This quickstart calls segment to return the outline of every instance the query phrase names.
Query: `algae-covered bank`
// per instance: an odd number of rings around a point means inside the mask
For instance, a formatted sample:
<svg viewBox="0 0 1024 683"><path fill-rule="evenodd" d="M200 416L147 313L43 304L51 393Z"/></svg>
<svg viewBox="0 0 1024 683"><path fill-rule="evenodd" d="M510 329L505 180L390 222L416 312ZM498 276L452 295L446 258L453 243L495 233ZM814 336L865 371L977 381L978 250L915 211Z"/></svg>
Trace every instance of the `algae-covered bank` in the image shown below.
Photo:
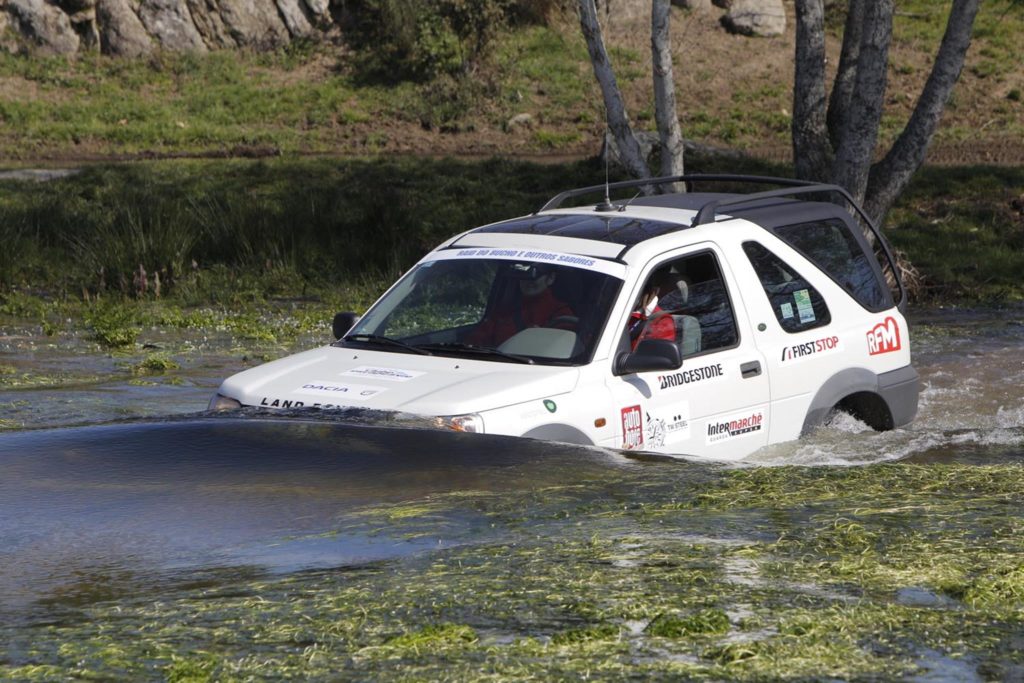
<svg viewBox="0 0 1024 683"><path fill-rule="evenodd" d="M120 375L58 385L0 387L0 404L24 403L20 420L50 428L0 432L0 680L566 680L590 679L826 680L1018 680L1024 673L1024 365L1024 330L1019 309L997 311L923 310L912 316L915 361L924 383L920 416L909 428L880 434L844 418L804 440L760 452L741 468L689 461L637 460L617 452L432 430L412 418L361 413L331 419L197 416L216 372L179 350L195 342L228 365L240 363L229 338L162 340L168 362L126 360ZM53 408L32 412L40 391L80 409L74 423L110 420L115 402L96 399L132 387L141 402L149 399L141 379L166 400L158 410L90 427L67 427ZM51 361L74 376L76 355L74 345ZM138 343L152 343L154 332L143 329Z"/></svg>

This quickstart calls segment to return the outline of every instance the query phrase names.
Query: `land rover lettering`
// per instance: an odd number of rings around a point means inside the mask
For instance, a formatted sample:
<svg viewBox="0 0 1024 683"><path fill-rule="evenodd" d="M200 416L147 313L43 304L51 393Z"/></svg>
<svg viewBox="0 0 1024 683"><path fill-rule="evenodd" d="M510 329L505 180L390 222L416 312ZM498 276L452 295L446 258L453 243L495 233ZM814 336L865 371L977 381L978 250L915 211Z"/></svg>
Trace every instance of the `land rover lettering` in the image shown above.
<svg viewBox="0 0 1024 683"><path fill-rule="evenodd" d="M278 399L273 399L269 397L263 397L259 404L262 407L279 408L283 409L304 407L305 403L302 401L298 401Z"/></svg>

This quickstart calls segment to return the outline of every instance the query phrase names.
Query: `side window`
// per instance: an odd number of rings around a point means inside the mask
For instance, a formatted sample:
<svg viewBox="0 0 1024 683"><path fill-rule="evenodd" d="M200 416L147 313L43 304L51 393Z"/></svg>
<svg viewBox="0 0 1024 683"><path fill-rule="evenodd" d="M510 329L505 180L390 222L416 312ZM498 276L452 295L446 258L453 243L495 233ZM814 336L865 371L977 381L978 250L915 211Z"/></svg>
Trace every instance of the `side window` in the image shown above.
<svg viewBox="0 0 1024 683"><path fill-rule="evenodd" d="M794 333L827 325L830 321L830 313L820 293L798 273L782 260L757 242L744 242L743 247L763 287L780 326L787 332Z"/></svg>
<svg viewBox="0 0 1024 683"><path fill-rule="evenodd" d="M672 339L679 345L684 357L735 346L739 339L731 302L716 258L712 252L702 252L662 264L650 276L633 307L628 330L633 344L640 338Z"/></svg>
<svg viewBox="0 0 1024 683"><path fill-rule="evenodd" d="M873 311L883 310L892 306L892 300L880 281L877 273L870 260L874 256L867 254L845 223L837 219L779 227L774 230L775 234L824 271L866 309Z"/></svg>

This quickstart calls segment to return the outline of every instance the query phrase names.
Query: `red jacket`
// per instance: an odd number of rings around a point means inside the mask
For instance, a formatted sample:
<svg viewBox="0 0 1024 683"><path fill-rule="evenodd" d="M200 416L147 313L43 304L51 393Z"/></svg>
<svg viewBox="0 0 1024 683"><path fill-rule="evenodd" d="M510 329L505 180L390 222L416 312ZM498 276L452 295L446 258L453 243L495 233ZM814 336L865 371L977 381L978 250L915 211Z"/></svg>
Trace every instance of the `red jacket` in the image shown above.
<svg viewBox="0 0 1024 683"><path fill-rule="evenodd" d="M632 342L632 349L635 350L640 340L645 339L659 339L675 341L676 337L675 323L670 315L662 315L663 311L660 307L656 307L649 317L640 312L633 312L631 315L630 334Z"/></svg>
<svg viewBox="0 0 1024 683"><path fill-rule="evenodd" d="M510 304L500 306L484 318L466 338L467 343L496 347L518 332L526 328L548 326L551 321L559 317L575 315L569 306L555 297L549 287L534 297L521 296Z"/></svg>

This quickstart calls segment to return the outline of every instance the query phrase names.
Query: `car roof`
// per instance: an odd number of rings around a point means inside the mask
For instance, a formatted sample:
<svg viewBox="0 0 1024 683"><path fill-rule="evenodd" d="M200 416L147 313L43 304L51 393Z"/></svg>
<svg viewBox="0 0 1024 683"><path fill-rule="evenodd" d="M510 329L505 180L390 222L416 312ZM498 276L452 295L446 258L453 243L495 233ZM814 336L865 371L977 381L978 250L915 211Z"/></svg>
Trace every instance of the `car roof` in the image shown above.
<svg viewBox="0 0 1024 683"><path fill-rule="evenodd" d="M568 237L617 244L629 248L647 240L690 228L698 211L710 203L738 200L746 195L738 194L700 192L702 193L668 194L639 198L611 210L600 210L600 206L549 211L500 222L472 230L469 234L498 233ZM823 219L849 216L840 206L827 202L816 202L785 198L767 198L728 208L727 217L742 218L765 228ZM662 213L654 211L629 211L633 208L668 209Z"/></svg>

